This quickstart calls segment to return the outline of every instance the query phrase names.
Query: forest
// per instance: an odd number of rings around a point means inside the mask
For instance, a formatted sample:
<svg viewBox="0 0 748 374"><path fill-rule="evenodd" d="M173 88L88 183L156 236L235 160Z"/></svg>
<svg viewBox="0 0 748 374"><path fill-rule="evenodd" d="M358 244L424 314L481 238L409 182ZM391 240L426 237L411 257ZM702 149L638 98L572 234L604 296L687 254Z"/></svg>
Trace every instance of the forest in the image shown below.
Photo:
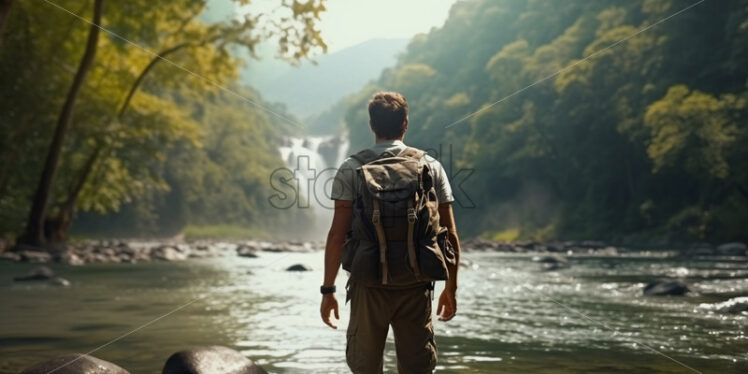
<svg viewBox="0 0 748 374"><path fill-rule="evenodd" d="M705 1L675 16L670 16L696 2L668 0L618 1L552 1L475 0L455 3L445 26L414 38L396 64L350 99L344 113L353 148L371 143L365 105L372 93L384 89L402 92L409 101L411 119L405 142L427 149L451 151L442 161L452 164L452 176L461 170L473 170L469 179L461 178L462 197L458 193L457 216L466 232L495 239L599 239L623 242L685 242L748 239L748 1Z"/></svg>
<svg viewBox="0 0 748 374"><path fill-rule="evenodd" d="M233 56L242 49L251 55L257 44L273 35L278 45L278 58L292 64L324 51L325 46L314 23L324 6L319 2L282 1L270 20L251 13L240 19L211 22L202 18L208 2L195 0L170 1L155 7L148 1L114 2L100 0L41 3L34 1L3 1L0 13L0 91L0 237L20 238L32 245L61 242L72 236L173 236L185 230L237 236L268 236L276 228L302 220L309 213L274 209L267 201L272 192L268 178L274 169L285 166L276 148L284 134L302 132L301 125L283 112L283 107L262 101L259 93L238 83L241 60ZM106 32L80 20L92 20L113 33ZM67 14L61 9L72 10L78 17ZM238 6L249 2L236 0Z"/></svg>
<svg viewBox="0 0 748 374"><path fill-rule="evenodd" d="M615 1L473 0L456 2L443 26L413 38L394 66L308 124L291 116L280 103L263 102L261 93L240 81L241 51L252 56L258 43L268 40L278 44L277 58L293 65L323 54L327 48L316 25L325 2L280 0L273 19L254 14L219 22L201 17L208 1L178 0L152 8L149 2L59 1L59 6L106 26L110 34L71 16L49 17L62 11L47 3L5 0L0 8L0 133L0 237L37 244L82 236L169 236L191 232L248 237L277 236L310 220L311 211L274 209L269 203L272 170L286 166L277 150L285 136L345 128L350 137L350 152L372 143L365 103L376 90L400 90L411 104L408 144L435 151L455 180L457 215L465 235L500 240L598 239L634 243L745 240L748 236L748 106L748 1L709 1L694 3L672 0Z"/></svg>

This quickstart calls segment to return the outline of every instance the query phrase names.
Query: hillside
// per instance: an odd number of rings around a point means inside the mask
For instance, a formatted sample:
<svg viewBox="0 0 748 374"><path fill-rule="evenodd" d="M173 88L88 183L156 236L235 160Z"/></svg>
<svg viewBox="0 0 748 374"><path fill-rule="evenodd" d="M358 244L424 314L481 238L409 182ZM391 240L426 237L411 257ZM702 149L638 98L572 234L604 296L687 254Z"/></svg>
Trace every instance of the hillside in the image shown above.
<svg viewBox="0 0 748 374"><path fill-rule="evenodd" d="M672 241L745 239L748 235L748 115L746 111L748 64L748 1L704 2L688 10L691 3L671 0L570 2L495 0L469 0L455 4L444 27L413 39L395 67L385 70L376 82L366 86L350 98L345 118L353 149L370 143L366 102L375 90L399 90L408 98L411 110L407 141L413 145L443 151L440 156L457 184L458 216L466 232L501 239L532 238L596 238L629 241L660 239Z"/></svg>

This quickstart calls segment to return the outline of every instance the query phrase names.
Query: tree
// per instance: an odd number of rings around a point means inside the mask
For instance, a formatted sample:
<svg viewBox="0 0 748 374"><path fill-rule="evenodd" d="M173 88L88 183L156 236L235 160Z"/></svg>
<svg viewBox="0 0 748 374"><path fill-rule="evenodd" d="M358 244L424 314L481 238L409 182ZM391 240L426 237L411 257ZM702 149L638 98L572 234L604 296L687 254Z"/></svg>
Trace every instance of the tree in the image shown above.
<svg viewBox="0 0 748 374"><path fill-rule="evenodd" d="M185 129L182 124L191 122L173 117L172 125L164 127L144 126L132 121L141 114L135 113L127 118L137 92L142 89L147 77L155 72L160 62L173 70L161 69L162 79L155 83L140 103L140 110L149 101L150 110L170 112L161 105L169 106L170 97L179 97L183 100L206 93L215 94L237 76L236 63L231 56L233 47L245 47L253 54L255 45L264 38L278 35L279 57L293 63L302 58L307 58L319 48L324 51L326 47L315 27L315 21L324 9L324 0L306 2L286 1L273 14L247 15L242 18L207 25L198 18L206 6L206 1L189 1L169 4L168 9L155 9L146 2L135 2L124 8L115 8L109 15L110 22L119 22L118 31L138 28L139 44L158 46L137 74L133 75L133 64L137 65L142 58L135 57L115 37L104 45L107 54L119 60L131 60L126 64L118 67L106 66L95 69L100 80L105 78L110 90L109 96L118 95L117 90L123 90L125 96L112 115L92 119L92 126L101 127L97 122L106 121L105 131L80 129L81 136L73 141L83 146L78 150L89 154L80 158L77 152L71 155L70 162L77 167L66 174L62 198L52 206L53 216L44 211L46 232L43 239L55 242L65 239L81 195L89 190L109 203L99 204L90 196L86 197L84 207L98 207L99 211L116 210L120 204L115 196L120 196L125 202L146 190L137 187L140 193L127 193L127 189L109 189L105 186L101 191L89 188L90 178L108 164L131 171L121 177L120 182L131 186L139 185L143 178L152 180L154 186L163 189L168 188L155 172L142 174L135 171L150 157L162 157L157 144L147 146L138 139L156 138L172 142L186 137L196 141L193 129L184 134L168 129ZM181 92L177 95L158 93L164 87ZM34 222L39 214L39 199L34 215ZM35 225L28 225L28 231L37 230ZM48 197L44 205L54 201ZM190 66L185 71L178 66ZM139 129L131 132L129 126ZM236 1L243 5L247 1Z"/></svg>
<svg viewBox="0 0 748 374"><path fill-rule="evenodd" d="M94 6L92 23L89 30L89 34L84 53L70 87L57 122L54 133L38 185L32 201L32 205L24 235L20 238L20 243L41 246L46 243L44 228L44 221L46 217L47 207L57 171L64 140L72 121L73 110L87 75L94 61L99 37L100 27L103 11L103 0L94 0Z"/></svg>

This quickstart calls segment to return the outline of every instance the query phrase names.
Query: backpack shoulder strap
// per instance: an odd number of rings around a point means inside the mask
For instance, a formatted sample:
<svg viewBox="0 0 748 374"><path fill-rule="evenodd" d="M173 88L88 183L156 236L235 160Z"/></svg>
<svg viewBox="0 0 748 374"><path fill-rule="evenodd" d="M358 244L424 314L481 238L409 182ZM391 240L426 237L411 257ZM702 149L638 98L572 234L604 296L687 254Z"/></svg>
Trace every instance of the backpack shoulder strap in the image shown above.
<svg viewBox="0 0 748 374"><path fill-rule="evenodd" d="M370 149L365 149L353 155L350 156L360 162L363 165L367 164L379 158L380 155Z"/></svg>
<svg viewBox="0 0 748 374"><path fill-rule="evenodd" d="M413 158L417 160L420 160L425 156L427 152L424 151L413 147L407 147L397 155L400 157Z"/></svg>

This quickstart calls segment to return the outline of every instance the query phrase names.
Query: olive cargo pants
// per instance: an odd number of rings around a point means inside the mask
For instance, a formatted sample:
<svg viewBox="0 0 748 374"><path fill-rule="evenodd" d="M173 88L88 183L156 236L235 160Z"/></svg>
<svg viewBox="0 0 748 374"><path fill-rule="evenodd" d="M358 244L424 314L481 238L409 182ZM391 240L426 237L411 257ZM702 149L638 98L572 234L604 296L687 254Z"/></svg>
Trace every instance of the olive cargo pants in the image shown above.
<svg viewBox="0 0 748 374"><path fill-rule="evenodd" d="M348 294L351 304L351 314L347 332L346 361L353 374L378 374L383 372L383 353L389 326L392 325L395 340L398 370L399 374L413 374L432 373L437 361L437 352L433 337L432 314L432 290L428 284L411 288L400 289L368 287L349 281Z"/></svg>

